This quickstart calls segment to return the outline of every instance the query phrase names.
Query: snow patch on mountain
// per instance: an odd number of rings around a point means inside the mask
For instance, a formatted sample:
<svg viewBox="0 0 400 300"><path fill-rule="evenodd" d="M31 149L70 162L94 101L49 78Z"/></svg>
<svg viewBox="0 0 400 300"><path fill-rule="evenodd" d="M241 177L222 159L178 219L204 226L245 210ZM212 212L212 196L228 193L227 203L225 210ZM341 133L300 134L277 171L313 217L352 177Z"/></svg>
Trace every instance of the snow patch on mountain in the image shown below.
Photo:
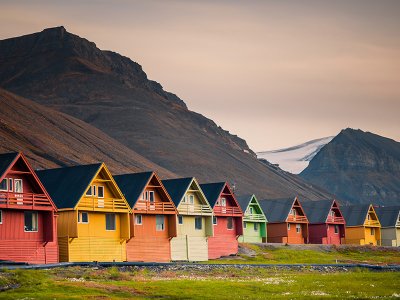
<svg viewBox="0 0 400 300"><path fill-rule="evenodd" d="M331 136L328 137L317 139L312 140L299 145L287 148L276 150L257 152L257 157L260 159L265 159L273 164L279 164L280 168L286 171L294 174L298 174L302 172L308 165L311 160L320 150L323 147L335 137Z"/></svg>

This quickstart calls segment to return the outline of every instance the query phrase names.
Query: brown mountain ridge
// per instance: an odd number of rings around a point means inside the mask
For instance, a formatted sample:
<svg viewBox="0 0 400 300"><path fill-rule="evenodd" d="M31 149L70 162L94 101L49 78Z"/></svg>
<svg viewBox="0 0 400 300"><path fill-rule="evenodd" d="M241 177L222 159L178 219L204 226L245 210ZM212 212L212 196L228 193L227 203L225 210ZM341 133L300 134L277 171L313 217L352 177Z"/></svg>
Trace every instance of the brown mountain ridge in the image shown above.
<svg viewBox="0 0 400 300"><path fill-rule="evenodd" d="M244 140L222 129L211 120L195 112L189 111L184 102L175 95L165 91L159 83L149 80L139 64L114 52L99 50L94 43L67 32L64 27L55 27L37 33L0 41L0 86L19 95L82 120L94 126L155 164L182 176L197 176L201 182L226 180L230 182L236 182L239 194L253 192L264 198L298 195L311 199L318 199L331 196L323 190L306 184L301 178L276 169L257 160L255 155Z"/></svg>

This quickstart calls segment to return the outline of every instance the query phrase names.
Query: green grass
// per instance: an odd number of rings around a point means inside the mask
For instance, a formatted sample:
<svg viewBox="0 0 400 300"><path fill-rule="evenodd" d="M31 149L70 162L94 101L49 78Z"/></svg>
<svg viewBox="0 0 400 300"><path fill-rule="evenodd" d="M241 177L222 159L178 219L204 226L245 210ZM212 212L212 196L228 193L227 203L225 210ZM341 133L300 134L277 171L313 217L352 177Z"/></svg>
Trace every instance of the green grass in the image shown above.
<svg viewBox="0 0 400 300"><path fill-rule="evenodd" d="M344 247L332 248L328 250L315 248L316 249L307 249L301 250L290 246L284 247L261 246L250 244L242 244L242 246L246 247L256 252L255 258L243 254L239 254L238 257L234 257L225 259L211 260L204 263L231 264L236 263L263 264L298 264L302 263L313 264L333 264L337 262L340 263L360 263L383 264L400 264L400 251L392 250L385 248L357 247Z"/></svg>
<svg viewBox="0 0 400 300"><path fill-rule="evenodd" d="M115 268L103 269L74 267L48 270L21 270L0 272L0 288L11 283L19 287L0 292L0 299L146 299L150 298L181 299L264 299L269 298L280 299L335 298L339 299L351 297L361 299L375 298L386 299L400 297L400 272L374 272L359 270L348 272L321 272L308 270L298 271L285 271L274 269L250 268L238 269L230 268L207 270L176 270L152 271L148 269L120 269Z"/></svg>

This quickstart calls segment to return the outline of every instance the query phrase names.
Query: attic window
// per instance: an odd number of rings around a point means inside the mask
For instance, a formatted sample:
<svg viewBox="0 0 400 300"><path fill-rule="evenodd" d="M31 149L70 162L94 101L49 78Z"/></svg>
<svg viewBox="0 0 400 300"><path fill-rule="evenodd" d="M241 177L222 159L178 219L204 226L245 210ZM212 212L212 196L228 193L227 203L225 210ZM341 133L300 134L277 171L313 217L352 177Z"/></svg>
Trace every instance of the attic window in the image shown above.
<svg viewBox="0 0 400 300"><path fill-rule="evenodd" d="M3 179L0 183L0 191L8 191L8 179L4 178L6 179Z"/></svg>
<svg viewBox="0 0 400 300"><path fill-rule="evenodd" d="M154 202L155 201L154 192L155 191L149 191L148 194L148 198L150 202Z"/></svg>
<svg viewBox="0 0 400 300"><path fill-rule="evenodd" d="M296 211L293 207L290 211L290 213L291 215L296 216Z"/></svg>
<svg viewBox="0 0 400 300"><path fill-rule="evenodd" d="M189 195L189 204L194 204L194 195L190 194L192 195Z"/></svg>
<svg viewBox="0 0 400 300"><path fill-rule="evenodd" d="M225 208L226 204L226 198L221 198L221 206L224 206Z"/></svg>
<svg viewBox="0 0 400 300"><path fill-rule="evenodd" d="M253 214L253 207L250 207L249 210L250 214Z"/></svg>
<svg viewBox="0 0 400 300"><path fill-rule="evenodd" d="M332 210L330 210L329 214L332 218L333 217L335 216L335 212Z"/></svg>
<svg viewBox="0 0 400 300"><path fill-rule="evenodd" d="M11 177L9 180L9 191L12 192L13 190L13 180Z"/></svg>
<svg viewBox="0 0 400 300"><path fill-rule="evenodd" d="M92 186L89 186L88 190L86 192L86 196L92 196Z"/></svg>
<svg viewBox="0 0 400 300"><path fill-rule="evenodd" d="M104 198L104 186L98 186L98 197L100 198Z"/></svg>

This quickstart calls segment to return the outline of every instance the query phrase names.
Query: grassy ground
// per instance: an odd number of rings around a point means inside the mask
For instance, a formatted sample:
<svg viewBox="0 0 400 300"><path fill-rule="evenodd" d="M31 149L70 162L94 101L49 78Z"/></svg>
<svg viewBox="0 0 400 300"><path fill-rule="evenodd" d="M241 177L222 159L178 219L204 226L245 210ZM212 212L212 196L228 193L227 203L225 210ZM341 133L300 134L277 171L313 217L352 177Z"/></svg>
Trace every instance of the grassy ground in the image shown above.
<svg viewBox="0 0 400 300"><path fill-rule="evenodd" d="M323 272L307 270L300 272L253 268L236 269L232 268L205 270L156 270L128 268L119 269L115 268L102 269L90 268L72 267L63 269L41 270L21 270L0 272L0 289L11 288L0 293L0 299L125 299L129 298L140 299L158 298L173 299L258 299L273 298L278 299L335 298L339 299L344 298L370 299L374 298L389 299L400 297L400 272L372 272L359 270L350 272Z"/></svg>
<svg viewBox="0 0 400 300"><path fill-rule="evenodd" d="M205 263L226 263L275 264L296 264L300 263L321 264L348 263L392 264L400 264L400 249L379 247L357 246L325 247L316 245L296 246L297 245L285 246L257 245L249 244L241 244L242 248L237 257L232 257L224 259L215 260L211 260Z"/></svg>

